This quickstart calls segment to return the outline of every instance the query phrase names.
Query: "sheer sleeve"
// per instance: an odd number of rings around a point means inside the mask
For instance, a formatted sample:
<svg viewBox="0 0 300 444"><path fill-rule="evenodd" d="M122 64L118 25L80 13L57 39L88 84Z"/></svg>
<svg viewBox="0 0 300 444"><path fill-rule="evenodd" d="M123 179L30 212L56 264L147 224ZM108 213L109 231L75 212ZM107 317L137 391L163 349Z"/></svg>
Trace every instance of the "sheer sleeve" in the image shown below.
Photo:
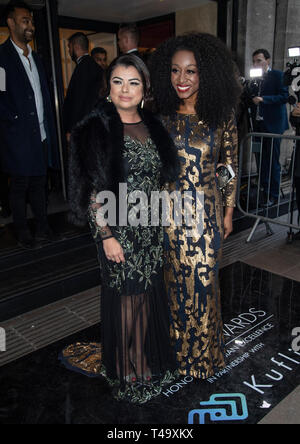
<svg viewBox="0 0 300 444"><path fill-rule="evenodd" d="M236 122L234 116L227 124L224 129L222 144L222 154L221 152L222 161L226 166L230 165L233 169L236 175L234 179L227 185L224 191L224 205L227 207L232 208L236 207L236 198L238 179L238 171L239 167L238 162L238 135Z"/></svg>
<svg viewBox="0 0 300 444"><path fill-rule="evenodd" d="M90 201L88 213L89 224L91 228L92 234L97 243L107 239L113 238L114 236L110 227L107 225L104 226L98 222L101 216L98 210L101 208L101 204L97 203L97 193L95 190L90 197Z"/></svg>

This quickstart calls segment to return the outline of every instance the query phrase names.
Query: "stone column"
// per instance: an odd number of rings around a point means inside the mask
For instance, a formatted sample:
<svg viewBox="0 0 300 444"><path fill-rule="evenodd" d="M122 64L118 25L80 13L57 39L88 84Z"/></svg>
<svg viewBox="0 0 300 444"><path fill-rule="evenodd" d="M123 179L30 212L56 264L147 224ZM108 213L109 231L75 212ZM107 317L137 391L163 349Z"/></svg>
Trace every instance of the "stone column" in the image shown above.
<svg viewBox="0 0 300 444"><path fill-rule="evenodd" d="M245 71L246 77L252 66L252 55L255 50L261 48L267 49L273 57L276 19L276 0L249 0L247 6L247 25L246 34L245 57Z"/></svg>
<svg viewBox="0 0 300 444"><path fill-rule="evenodd" d="M239 0L239 20L237 61L242 75L249 79L249 71L252 65L252 54L256 49L263 48L267 49L271 53L272 59L272 68L284 71L286 68L286 63L293 60L288 58L288 48L294 46L300 46L300 0ZM291 153L291 144L287 142L282 142L281 161L283 166L286 165ZM230 30L227 35L230 36Z"/></svg>
<svg viewBox="0 0 300 444"><path fill-rule="evenodd" d="M287 49L292 46L300 46L300 0L239 0L238 48L237 57L238 62L241 73L247 77L252 61L252 54L256 49L261 48L268 49L272 56L272 65L274 69L285 70L286 64L288 60ZM228 20L229 25L228 38L230 38L230 20Z"/></svg>
<svg viewBox="0 0 300 444"><path fill-rule="evenodd" d="M288 47L300 46L300 0L277 0L277 6L276 29L275 35L274 56L274 61L273 65L275 69L285 70L287 62L292 60L288 58Z"/></svg>

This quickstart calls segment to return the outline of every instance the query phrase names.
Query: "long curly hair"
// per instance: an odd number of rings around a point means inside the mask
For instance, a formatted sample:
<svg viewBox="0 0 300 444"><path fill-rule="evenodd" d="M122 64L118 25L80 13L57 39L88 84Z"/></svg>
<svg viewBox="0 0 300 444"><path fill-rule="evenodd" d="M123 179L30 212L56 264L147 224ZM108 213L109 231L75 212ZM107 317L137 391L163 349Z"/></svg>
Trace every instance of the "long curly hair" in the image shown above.
<svg viewBox="0 0 300 444"><path fill-rule="evenodd" d="M231 53L222 41L212 35L203 33L193 33L170 39L163 43L156 51L150 59L149 64L151 75L153 95L158 111L164 116L174 116L179 109L181 101L171 83L171 68L173 55L180 50L187 50L193 52L197 63L199 74L199 90L195 110L198 115L199 119L213 129L223 126L230 118L237 105L242 91L237 77Z"/></svg>

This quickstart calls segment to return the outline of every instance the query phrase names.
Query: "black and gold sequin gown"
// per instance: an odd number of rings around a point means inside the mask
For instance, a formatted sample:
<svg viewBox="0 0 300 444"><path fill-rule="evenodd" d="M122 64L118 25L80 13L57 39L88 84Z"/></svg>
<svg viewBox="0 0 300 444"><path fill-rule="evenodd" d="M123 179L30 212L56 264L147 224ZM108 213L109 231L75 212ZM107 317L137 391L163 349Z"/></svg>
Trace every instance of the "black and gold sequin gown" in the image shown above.
<svg viewBox="0 0 300 444"><path fill-rule="evenodd" d="M156 146L149 137L146 126L142 123L133 125L124 125L124 147L123 158L126 168L128 195L137 190L142 191L149 197L149 226L134 226L100 227L97 222L97 210L101 207L97 203L96 192L91 196L90 215L90 224L98 249L102 284L101 293L101 344L75 344L64 350L61 359L66 366L91 376L104 376L113 388L114 396L119 400L125 400L136 403L144 403L159 395L165 385L174 381L175 356L170 343L167 293L165 289L163 270L163 226L151 227L151 192L160 190L161 161ZM112 236L116 238L123 248L125 259L125 264L118 264L107 259L103 249L103 240ZM128 215L133 208L134 204L128 204Z"/></svg>
<svg viewBox="0 0 300 444"><path fill-rule="evenodd" d="M180 178L171 188L182 193L186 191L192 192L195 201L195 191L204 193L204 204L203 233L193 233L193 237L188 237L186 226L176 227L173 219L165 234L166 264L165 278L168 290L171 316L171 338L176 351L180 374L202 379L210 377L218 370L225 366L223 329L219 281L219 271L224 233L223 215L224 211L224 197L226 206L235 207L237 179L229 183L223 197L217 185L216 168L219 163L230 164L237 173L238 162L237 130L233 120L229 122L226 128L213 131L203 124L196 115L184 115L178 113L176 119L168 118L163 120L177 147L182 166Z"/></svg>

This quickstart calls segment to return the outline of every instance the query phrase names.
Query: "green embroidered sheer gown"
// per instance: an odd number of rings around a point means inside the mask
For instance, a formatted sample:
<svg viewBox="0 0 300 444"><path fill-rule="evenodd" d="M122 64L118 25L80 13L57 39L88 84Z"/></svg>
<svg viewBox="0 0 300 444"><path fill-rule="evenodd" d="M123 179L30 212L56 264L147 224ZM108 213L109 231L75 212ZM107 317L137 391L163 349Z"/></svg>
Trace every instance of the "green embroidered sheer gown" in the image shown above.
<svg viewBox="0 0 300 444"><path fill-rule="evenodd" d="M123 157L126 167L128 195L136 190L143 191L148 197L148 226L131 226L103 227L97 222L99 215L98 211L101 206L97 202L97 191L92 195L90 209L90 223L97 246L99 258L102 283L101 294L101 363L99 344L78 344L64 351L63 361L67 360L72 367L78 367L90 376L95 376L101 373L114 388L116 398L138 403L143 403L160 394L164 385L171 383L174 379L175 361L170 343L167 295L165 290L163 271L163 230L161 226L151 227L151 192L161 190L160 178L161 162L155 145L150 138L146 126L142 123L131 125L124 125L124 148ZM107 259L103 249L103 241L111 236L115 237L124 249L125 264L118 264ZM138 201L133 204L128 203L128 214L134 214ZM76 355L76 363L74 366L74 355Z"/></svg>

